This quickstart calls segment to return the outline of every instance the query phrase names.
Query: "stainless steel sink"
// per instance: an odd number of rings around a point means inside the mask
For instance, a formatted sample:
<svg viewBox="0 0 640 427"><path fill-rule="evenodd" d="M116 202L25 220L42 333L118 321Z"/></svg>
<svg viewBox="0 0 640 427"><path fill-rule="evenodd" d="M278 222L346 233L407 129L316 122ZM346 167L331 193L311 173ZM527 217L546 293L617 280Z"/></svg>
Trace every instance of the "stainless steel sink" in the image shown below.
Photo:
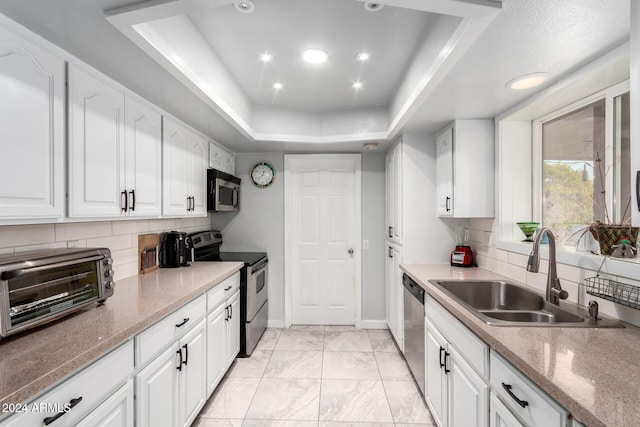
<svg viewBox="0 0 640 427"><path fill-rule="evenodd" d="M432 284L465 306L476 316L488 324L499 326L533 326L578 327L625 327L622 323L612 319L589 320L586 310L571 306L567 303L561 308L544 300L543 296L535 292L505 281L457 280L430 280Z"/></svg>

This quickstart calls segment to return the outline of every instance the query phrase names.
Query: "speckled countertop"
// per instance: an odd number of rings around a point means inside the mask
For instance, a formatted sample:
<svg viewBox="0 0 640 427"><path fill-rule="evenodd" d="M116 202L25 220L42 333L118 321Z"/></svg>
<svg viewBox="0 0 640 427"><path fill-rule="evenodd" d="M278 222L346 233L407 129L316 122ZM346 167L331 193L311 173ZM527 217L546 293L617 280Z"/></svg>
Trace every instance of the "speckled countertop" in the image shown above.
<svg viewBox="0 0 640 427"><path fill-rule="evenodd" d="M0 341L0 404L25 402L65 377L133 336L145 328L204 292L239 270L243 264L238 262L194 262L191 266L173 269L160 269L153 273L131 277L117 282L114 295L101 306L93 305L86 309L54 322Z"/></svg>
<svg viewBox="0 0 640 427"><path fill-rule="evenodd" d="M450 297L428 282L433 279L492 279L516 281L480 268L457 268L446 265L405 265L400 267L456 317L497 352L502 355L564 407L576 418L589 427L605 426L610 427L640 425L640 328L629 325L623 329L613 329L537 327L503 327L487 325Z"/></svg>

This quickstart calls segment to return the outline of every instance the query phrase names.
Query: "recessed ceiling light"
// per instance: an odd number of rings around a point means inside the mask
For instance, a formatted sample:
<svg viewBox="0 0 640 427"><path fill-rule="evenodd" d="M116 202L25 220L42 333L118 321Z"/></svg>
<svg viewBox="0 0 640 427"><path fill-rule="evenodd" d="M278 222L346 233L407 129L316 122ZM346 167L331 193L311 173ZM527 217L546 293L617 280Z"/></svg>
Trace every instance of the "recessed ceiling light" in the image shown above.
<svg viewBox="0 0 640 427"><path fill-rule="evenodd" d="M506 83L506 87L516 90L528 89L539 85L543 83L548 77L548 73L542 72L532 73L521 76L511 80Z"/></svg>
<svg viewBox="0 0 640 427"><path fill-rule="evenodd" d="M365 1L364 4L365 11L366 10L372 12L378 11L384 7L382 4L374 2L369 2Z"/></svg>
<svg viewBox="0 0 640 427"><path fill-rule="evenodd" d="M235 1L234 2L234 8L238 11L244 13L250 13L254 11L255 7L254 3L252 1L248 0L237 0Z"/></svg>
<svg viewBox="0 0 640 427"><path fill-rule="evenodd" d="M320 64L325 62L328 58L328 54L325 50L317 48L311 48L303 51L302 54L302 58L307 62L313 64Z"/></svg>
<svg viewBox="0 0 640 427"><path fill-rule="evenodd" d="M277 82L273 84L273 89L278 90L284 89L283 88L283 84L281 82Z"/></svg>
<svg viewBox="0 0 640 427"><path fill-rule="evenodd" d="M360 81L355 81L352 85L351 84L352 88L357 90L362 88L363 87L363 83Z"/></svg>
<svg viewBox="0 0 640 427"><path fill-rule="evenodd" d="M373 150L377 148L378 147L378 143L376 142L371 142L363 144L363 148L366 150Z"/></svg>
<svg viewBox="0 0 640 427"><path fill-rule="evenodd" d="M356 54L355 57L357 60L362 62L367 61L371 58L371 54L368 52L363 51Z"/></svg>
<svg viewBox="0 0 640 427"><path fill-rule="evenodd" d="M261 61L265 63L271 62L273 59L273 55L270 54L266 52L259 55L260 62Z"/></svg>

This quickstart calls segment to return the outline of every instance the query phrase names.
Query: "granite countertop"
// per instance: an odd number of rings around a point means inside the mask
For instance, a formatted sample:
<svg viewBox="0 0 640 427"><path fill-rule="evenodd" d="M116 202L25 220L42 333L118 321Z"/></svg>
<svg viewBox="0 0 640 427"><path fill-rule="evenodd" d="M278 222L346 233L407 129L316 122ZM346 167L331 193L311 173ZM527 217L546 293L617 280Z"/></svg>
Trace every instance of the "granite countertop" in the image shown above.
<svg viewBox="0 0 640 427"><path fill-rule="evenodd" d="M463 306L428 282L433 279L496 279L521 284L511 279L479 268L458 268L445 265L432 265L402 264L401 269L414 279L436 300L491 347L508 360L566 409L578 420L591 427L605 426L610 427L638 425L640 418L640 328L627 324L625 329L540 327L504 327L487 325L476 317Z"/></svg>
<svg viewBox="0 0 640 427"><path fill-rule="evenodd" d="M139 332L220 282L242 268L243 262L193 262L189 268L161 269L151 273L123 279L117 282L114 295L102 305L92 305L88 308L56 321L0 341L0 407L4 404L25 402L58 382L66 376L129 339Z"/></svg>

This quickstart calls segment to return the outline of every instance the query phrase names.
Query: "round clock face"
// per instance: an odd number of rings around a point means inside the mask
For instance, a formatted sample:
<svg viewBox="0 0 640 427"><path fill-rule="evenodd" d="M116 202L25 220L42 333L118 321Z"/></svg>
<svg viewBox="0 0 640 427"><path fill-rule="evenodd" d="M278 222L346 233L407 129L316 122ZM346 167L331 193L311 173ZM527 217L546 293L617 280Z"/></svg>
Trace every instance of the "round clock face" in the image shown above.
<svg viewBox="0 0 640 427"><path fill-rule="evenodd" d="M267 187L271 185L275 179L275 170L270 164L263 162L257 164L252 168L250 177L253 184L258 187L263 188Z"/></svg>

